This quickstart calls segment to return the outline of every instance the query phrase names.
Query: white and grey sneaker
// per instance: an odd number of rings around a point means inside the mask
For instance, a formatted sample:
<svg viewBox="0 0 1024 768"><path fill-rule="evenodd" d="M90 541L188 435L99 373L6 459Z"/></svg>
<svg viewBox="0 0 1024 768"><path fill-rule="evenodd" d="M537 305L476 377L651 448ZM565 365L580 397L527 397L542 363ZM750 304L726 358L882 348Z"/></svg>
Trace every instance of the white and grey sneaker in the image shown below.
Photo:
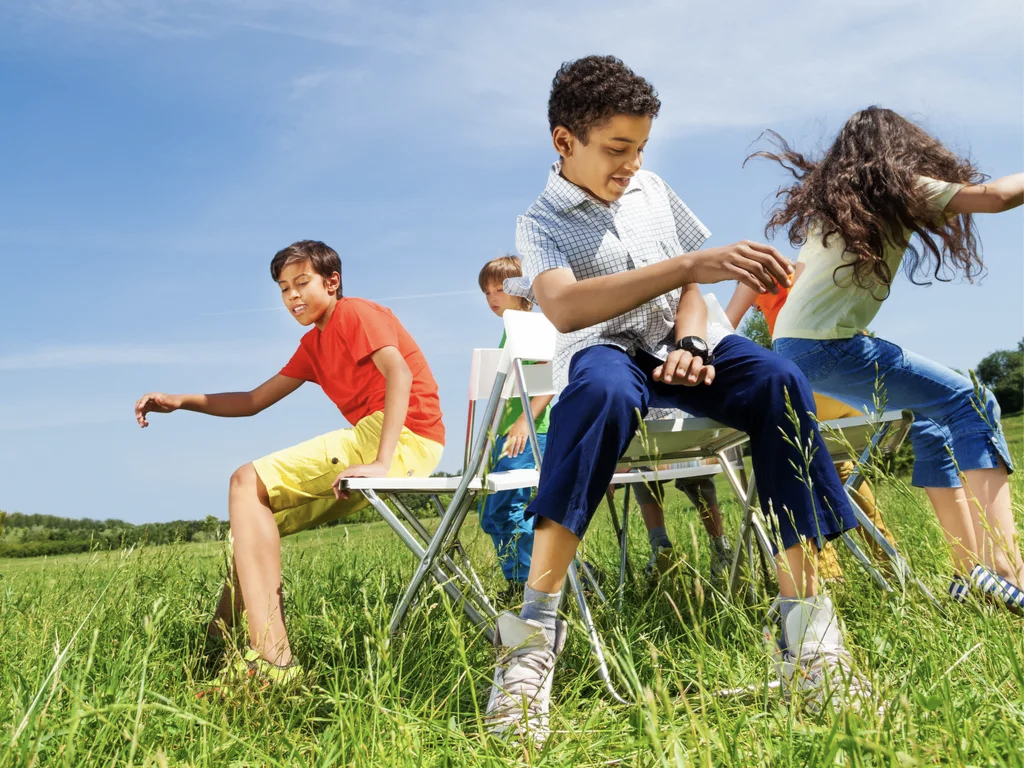
<svg viewBox="0 0 1024 768"><path fill-rule="evenodd" d="M495 736L514 742L529 740L538 748L542 747L549 734L549 713L553 672L557 658L565 644L566 622L558 621L556 625L556 636L552 645L545 629L539 622L523 619L509 612L498 615L494 642L499 656L485 718L488 731Z"/></svg>
<svg viewBox="0 0 1024 768"><path fill-rule="evenodd" d="M870 709L873 696L872 686L866 678L854 670L851 656L843 641L840 624L830 599L822 594L806 600L789 612L784 627L780 623L779 600L774 601L769 611L769 626L765 627L765 641L770 645L784 696L789 700L796 696L812 713L817 713L829 706L838 711L844 705L858 711Z"/></svg>

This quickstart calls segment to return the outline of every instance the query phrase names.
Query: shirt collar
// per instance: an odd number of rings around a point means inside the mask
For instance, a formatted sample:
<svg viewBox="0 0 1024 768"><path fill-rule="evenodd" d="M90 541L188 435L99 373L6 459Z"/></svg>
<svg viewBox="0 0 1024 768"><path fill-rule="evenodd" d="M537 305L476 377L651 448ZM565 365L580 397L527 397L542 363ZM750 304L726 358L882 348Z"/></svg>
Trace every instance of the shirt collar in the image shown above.
<svg viewBox="0 0 1024 768"><path fill-rule="evenodd" d="M565 212L587 201L599 206L582 188L564 178L561 174L562 161L559 159L553 163L543 195L559 212ZM634 176L623 196L641 188L639 176ZM621 200L610 204L607 208L614 213L619 206Z"/></svg>

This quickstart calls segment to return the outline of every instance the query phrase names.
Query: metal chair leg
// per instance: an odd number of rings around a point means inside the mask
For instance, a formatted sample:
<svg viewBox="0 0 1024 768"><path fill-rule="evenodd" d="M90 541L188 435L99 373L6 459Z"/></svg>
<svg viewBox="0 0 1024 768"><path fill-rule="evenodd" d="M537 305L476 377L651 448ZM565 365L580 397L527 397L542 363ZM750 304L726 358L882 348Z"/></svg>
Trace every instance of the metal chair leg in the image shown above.
<svg viewBox="0 0 1024 768"><path fill-rule="evenodd" d="M494 634L493 629L469 597L458 588L453 577L443 571L435 561L429 570L431 574L454 602L459 603L472 622L493 642ZM375 492L367 490L363 492L369 502L412 552L422 560L426 553L421 545L380 497Z"/></svg>
<svg viewBox="0 0 1024 768"><path fill-rule="evenodd" d="M843 541L847 547L858 561L862 567L871 577L874 582L886 592L892 592L893 590L889 583L873 564L870 559L853 539L848 532L843 532L842 537Z"/></svg>
<svg viewBox="0 0 1024 768"><path fill-rule="evenodd" d="M628 525L631 495L631 488L629 484L625 485L624 498L622 512L622 522L619 540L620 550L620 558L619 581L617 604L618 611L621 613L623 608L628 546Z"/></svg>
<svg viewBox="0 0 1024 768"><path fill-rule="evenodd" d="M906 560L893 544L885 537L870 518L862 510L853 495L865 480L861 468L867 464L871 456L871 451L881 442L891 426L887 426L876 434L855 463L853 471L844 484L851 502L852 509L858 523L878 548L884 552L892 564L894 572L903 585L910 580L941 614L945 615L944 608L927 587L912 571Z"/></svg>
<svg viewBox="0 0 1024 768"><path fill-rule="evenodd" d="M570 587L576 599L581 621L588 635L595 658L598 664L598 673L605 685L607 691L617 703L625 705L629 703L615 690L611 680L610 673L597 630L584 594L575 562L569 565L568 575Z"/></svg>

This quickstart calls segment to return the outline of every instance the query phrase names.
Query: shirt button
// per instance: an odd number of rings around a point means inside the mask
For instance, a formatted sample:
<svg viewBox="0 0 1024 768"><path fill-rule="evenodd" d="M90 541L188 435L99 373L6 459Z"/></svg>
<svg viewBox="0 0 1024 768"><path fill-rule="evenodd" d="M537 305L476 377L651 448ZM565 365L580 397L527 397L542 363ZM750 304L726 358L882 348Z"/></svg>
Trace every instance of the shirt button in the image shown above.
<svg viewBox="0 0 1024 768"><path fill-rule="evenodd" d="M339 459L335 457L331 459L331 463L335 465L336 465L339 463Z"/></svg>

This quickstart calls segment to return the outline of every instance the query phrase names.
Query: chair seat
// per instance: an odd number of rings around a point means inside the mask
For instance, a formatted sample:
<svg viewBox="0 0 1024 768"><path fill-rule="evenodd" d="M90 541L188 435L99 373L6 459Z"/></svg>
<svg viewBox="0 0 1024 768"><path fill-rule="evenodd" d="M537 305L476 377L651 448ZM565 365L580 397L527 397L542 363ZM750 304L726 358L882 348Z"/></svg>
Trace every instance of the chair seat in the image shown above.
<svg viewBox="0 0 1024 768"><path fill-rule="evenodd" d="M453 493L458 487L462 479L459 475L454 477L360 478L349 478L341 482L343 488L360 491L365 490L384 492L438 494L436 493ZM470 490L480 491L483 486L479 479L474 479L470 484Z"/></svg>
<svg viewBox="0 0 1024 768"><path fill-rule="evenodd" d="M648 465L655 463L668 463L679 460L701 459L716 455L720 450L742 443L747 439L745 434L706 417L685 416L678 418L645 421L642 428L630 443L620 460L620 464L629 466Z"/></svg>

